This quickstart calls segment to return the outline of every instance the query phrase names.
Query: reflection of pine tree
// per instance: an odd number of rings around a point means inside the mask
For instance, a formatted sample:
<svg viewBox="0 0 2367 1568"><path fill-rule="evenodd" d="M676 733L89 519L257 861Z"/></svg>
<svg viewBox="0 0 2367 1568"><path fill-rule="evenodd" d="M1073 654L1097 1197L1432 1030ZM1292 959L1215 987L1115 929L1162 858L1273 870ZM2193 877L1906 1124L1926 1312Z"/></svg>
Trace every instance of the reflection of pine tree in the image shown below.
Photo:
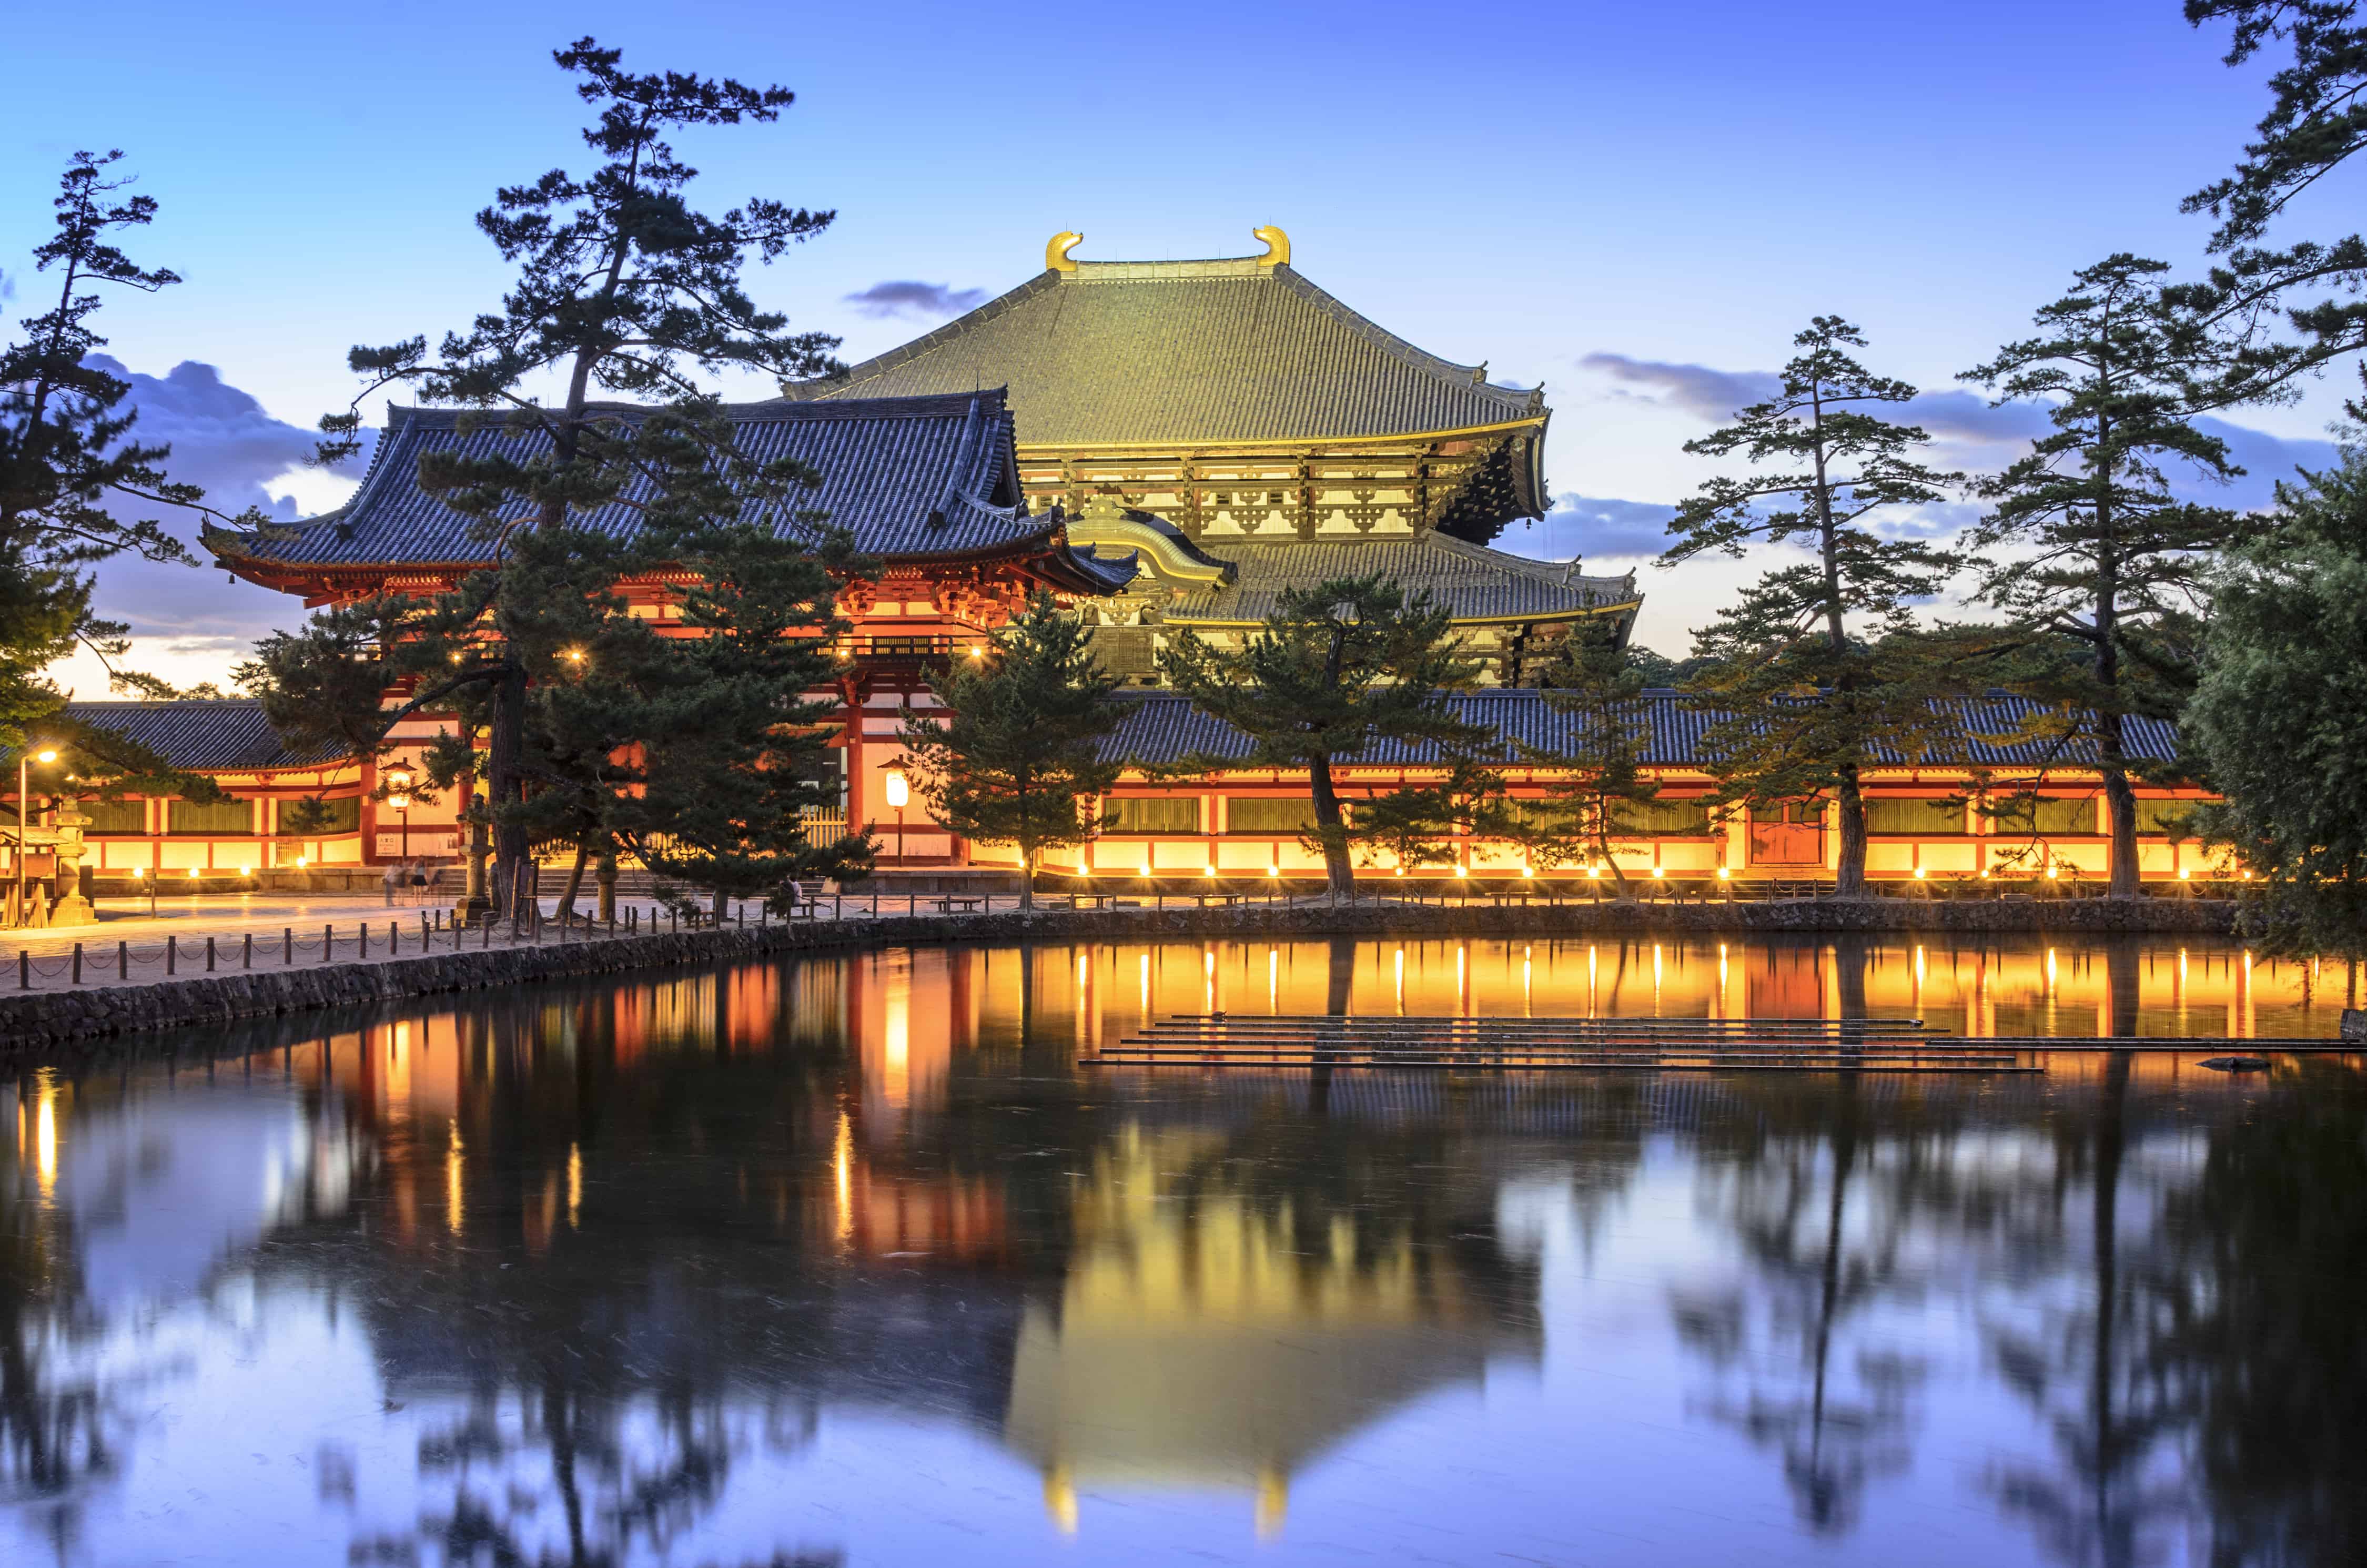
<svg viewBox="0 0 2367 1568"><path fill-rule="evenodd" d="M2165 1338L2170 1369L2195 1392L2194 1428L2201 1483L2213 1521L2212 1562L2226 1566L2367 1562L2367 1353L2361 1348L2367 1318L2367 1135L2361 1131L2367 1087L2355 1066L2305 1060L2253 1113L2215 1126L2198 1181L2169 1201L2162 1228L2202 1306Z"/></svg>
<svg viewBox="0 0 2367 1568"><path fill-rule="evenodd" d="M78 1255L66 1217L57 1205L36 1199L28 1170L16 1165L0 1167L0 1503L39 1511L62 1561L77 1537L83 1495L92 1484L114 1474L118 1464L119 1391L99 1380L78 1354L99 1331L83 1302Z"/></svg>
<svg viewBox="0 0 2367 1568"><path fill-rule="evenodd" d="M1910 1396L1923 1375L1920 1360L1901 1350L1862 1340L1872 1308L1886 1298L1910 1293L1917 1282L1901 1272L1901 1244L1920 1168L1909 1139L1869 1147L1856 1080L1846 1079L1825 1098L1795 1108L1824 1124L1810 1136L1778 1133L1763 1146L1741 1150L1723 1176L1726 1214L1754 1267L1753 1288L1679 1298L1674 1307L1679 1335L1711 1364L1719 1387L1707 1404L1712 1415L1779 1454L1801 1519L1818 1534L1839 1535L1852 1528L1872 1480L1902 1470L1909 1458ZM1761 1369L1788 1361L1796 1370L1771 1384Z"/></svg>
<svg viewBox="0 0 2367 1568"><path fill-rule="evenodd" d="M1992 1328L1992 1349L2000 1377L2042 1415L2056 1446L2054 1463L2022 1461L2000 1465L1990 1481L2008 1510L2029 1520L2049 1555L2067 1563L2124 1568L2156 1561L2169 1548L2170 1532L2190 1512L2174 1450L2191 1414L2176 1381L2162 1377L2160 1325L2177 1302L2157 1287L2171 1283L2130 1267L2123 1254L2123 1187L2130 1060L2126 1052L2112 1053L2086 1135L2058 1151L2057 1192L2068 1192L2078 1162L2089 1162L2088 1298L2073 1307L2044 1312L2033 1325Z"/></svg>

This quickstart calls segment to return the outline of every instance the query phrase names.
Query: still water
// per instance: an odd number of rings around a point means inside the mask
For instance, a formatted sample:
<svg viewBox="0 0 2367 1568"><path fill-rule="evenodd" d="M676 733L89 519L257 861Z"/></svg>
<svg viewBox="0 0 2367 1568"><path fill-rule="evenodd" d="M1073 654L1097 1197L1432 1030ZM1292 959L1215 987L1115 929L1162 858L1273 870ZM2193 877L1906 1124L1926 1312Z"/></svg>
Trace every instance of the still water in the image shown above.
<svg viewBox="0 0 2367 1568"><path fill-rule="evenodd" d="M0 1086L0 1555L7 1564L632 1564L1433 1563L2343 1563L2367 1551L2367 1060L2279 1053L2265 1075L2203 1071L2198 1050L2094 1050L2093 1036L2333 1034L2349 979L2219 947L1471 943L929 949L527 991L170 1040L77 1073L41 1069ZM1155 1015L1215 1008L1279 1012L1913 1016L1965 1032L2088 1037L2029 1076L1157 1074L1078 1067L1078 1051Z"/></svg>

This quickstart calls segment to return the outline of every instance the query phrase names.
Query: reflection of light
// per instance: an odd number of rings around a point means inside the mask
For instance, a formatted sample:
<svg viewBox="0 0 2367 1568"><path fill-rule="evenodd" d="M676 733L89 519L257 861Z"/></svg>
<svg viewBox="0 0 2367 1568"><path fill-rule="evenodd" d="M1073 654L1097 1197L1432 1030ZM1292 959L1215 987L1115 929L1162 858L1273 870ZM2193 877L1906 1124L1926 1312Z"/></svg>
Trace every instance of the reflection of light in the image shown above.
<svg viewBox="0 0 2367 1568"><path fill-rule="evenodd" d="M1075 1486L1066 1466L1058 1466L1048 1471L1044 1481L1045 1506L1057 1527L1064 1535L1074 1535L1078 1528L1078 1503Z"/></svg>
<svg viewBox="0 0 2367 1568"><path fill-rule="evenodd" d="M568 1221L571 1229L577 1229L583 1185L583 1164L579 1145L572 1142L569 1156L567 1183Z"/></svg>
<svg viewBox="0 0 2367 1568"><path fill-rule="evenodd" d="M1278 1013L1278 950L1271 947L1268 950L1269 969L1269 1014Z"/></svg>
<svg viewBox="0 0 2367 1568"><path fill-rule="evenodd" d="M1255 1529L1260 1540L1271 1540L1280 1532L1285 1517L1288 1495L1287 1478L1278 1469L1265 1468L1260 1472L1255 1510Z"/></svg>
<svg viewBox="0 0 2367 1568"><path fill-rule="evenodd" d="M1145 1022L1149 1019L1151 1004L1150 971L1150 958L1146 952L1140 957L1138 965L1140 999L1139 1004L1140 1013Z"/></svg>
<svg viewBox="0 0 2367 1568"><path fill-rule="evenodd" d="M35 1135L37 1173L40 1195L45 1200L52 1195L55 1182L57 1163L57 1136L55 1112L55 1089L44 1084L38 1101Z"/></svg>
<svg viewBox="0 0 2367 1568"><path fill-rule="evenodd" d="M889 1104L900 1108L908 1101L910 1085L909 1037L911 994L909 973L900 967L890 972L888 980L885 1012L883 1090Z"/></svg>
<svg viewBox="0 0 2367 1568"><path fill-rule="evenodd" d="M1402 1017L1405 1011L1404 995L1404 978L1405 958L1403 948L1399 946L1395 949L1394 963L1394 989L1397 1012Z"/></svg>
<svg viewBox="0 0 2367 1568"><path fill-rule="evenodd" d="M1599 959L1599 951L1595 945L1590 944L1588 950L1588 979L1590 1017L1595 1013L1597 1006L1597 987Z"/></svg>
<svg viewBox="0 0 2367 1568"><path fill-rule="evenodd" d="M463 1141L456 1118L450 1124L450 1142L447 1154L447 1222L450 1230L457 1234L462 1230L464 1214L463 1197Z"/></svg>
<svg viewBox="0 0 2367 1568"><path fill-rule="evenodd" d="M838 1119L833 1154L833 1171L838 1237L843 1244L851 1239L853 1228L852 1180L851 1161L852 1137L850 1119L843 1109Z"/></svg>
<svg viewBox="0 0 2367 1568"><path fill-rule="evenodd" d="M1524 946L1522 971L1524 1016L1530 1011L1533 999L1533 945Z"/></svg>
<svg viewBox="0 0 2367 1568"><path fill-rule="evenodd" d="M2047 994L2051 997L2055 991L2057 974L2057 951L2052 947L2046 949L2044 964Z"/></svg>

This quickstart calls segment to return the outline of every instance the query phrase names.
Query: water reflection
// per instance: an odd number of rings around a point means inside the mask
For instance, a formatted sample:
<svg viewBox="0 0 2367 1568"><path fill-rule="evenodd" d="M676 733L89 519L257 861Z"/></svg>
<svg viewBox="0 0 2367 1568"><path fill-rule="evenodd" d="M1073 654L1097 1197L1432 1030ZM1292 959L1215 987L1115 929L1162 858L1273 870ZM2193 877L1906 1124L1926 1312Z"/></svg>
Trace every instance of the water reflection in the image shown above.
<svg viewBox="0 0 2367 1568"><path fill-rule="evenodd" d="M2328 1033L2339 1004L2315 977L2216 949L1338 942L924 950L473 998L319 1029L295 1025L182 1041L174 1059L0 1086L0 1517L11 1560L566 1563L1129 1561L1239 1555L1670 1562L1763 1552L1804 1534L1851 1561L2335 1562L2361 1545L2355 1327L2367 1305L2367 1118L2358 1058L2282 1059L2266 1081L2218 1078L2177 1051L2064 1053L2036 1080L1569 1074L1555 1082L1325 1074L1097 1075L1074 1055L1170 1011L1907 1013L1952 1028L2130 1036L2242 1023L2262 1034Z"/></svg>

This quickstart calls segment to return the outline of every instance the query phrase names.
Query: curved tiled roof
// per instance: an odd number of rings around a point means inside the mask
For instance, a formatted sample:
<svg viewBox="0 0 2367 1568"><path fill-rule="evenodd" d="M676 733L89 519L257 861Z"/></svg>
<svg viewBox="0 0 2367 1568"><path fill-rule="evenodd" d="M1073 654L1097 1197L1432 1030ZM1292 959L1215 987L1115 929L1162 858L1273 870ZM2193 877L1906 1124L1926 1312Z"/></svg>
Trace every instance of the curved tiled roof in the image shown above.
<svg viewBox="0 0 2367 1568"><path fill-rule="evenodd" d="M1396 579L1409 589L1427 588L1457 621L1564 618L1637 603L1633 577L1571 576L1566 565L1511 555L1433 532L1404 540L1244 542L1202 538L1202 548L1237 567L1230 585L1179 597L1163 613L1174 624L1248 624L1264 619L1283 590L1332 579L1378 574Z"/></svg>
<svg viewBox="0 0 2367 1568"><path fill-rule="evenodd" d="M196 771L238 771L308 767L340 760L334 748L292 752L273 730L257 700L244 699L165 700L104 700L70 702L63 711L70 720L123 736L165 758L175 767Z"/></svg>
<svg viewBox="0 0 2367 1568"><path fill-rule="evenodd" d="M1185 262L1078 262L1073 272L1048 271L925 335L833 377L786 388L792 400L946 393L981 385L1008 385L1018 412L1018 440L1031 446L1173 443L1186 445L1411 435L1545 418L1542 393L1488 383L1481 368L1437 358L1388 333L1285 266L1245 258Z"/></svg>
<svg viewBox="0 0 2367 1568"><path fill-rule="evenodd" d="M990 552L1041 539L1060 527L1058 516L1029 517L1016 484L1009 405L1000 388L941 397L882 399L810 404L773 402L729 406L742 449L756 460L795 459L821 473L821 486L797 501L852 531L857 550L888 560ZM490 561L493 548L473 523L417 485L419 456L429 449L527 459L548 449L540 432L515 433L485 415L465 435L459 410L395 408L361 487L346 506L325 516L251 534L210 533L207 541L218 555L271 564L339 566L444 565ZM647 483L636 482L620 501L578 516L577 524L621 539L638 528L640 513L629 503L648 494ZM639 404L601 404L596 411L630 423L651 412Z"/></svg>
<svg viewBox="0 0 2367 1568"><path fill-rule="evenodd" d="M1239 759L1249 756L1250 743L1240 733L1203 713L1178 693L1127 691L1110 699L1127 710L1102 749L1104 756L1147 765L1170 765L1195 756ZM1965 742L1957 756L1923 758L1925 765L2016 767L2092 766L2097 757L2093 742L2084 739L2057 749L2037 740L2001 744L1980 737L2007 735L2044 710L2024 698L1993 695L1961 706ZM1450 694L1449 704L1458 719L1491 727L1509 741L1548 753L1573 747L1580 735L1581 720L1550 704L1545 692L1523 688L1494 688ZM1704 767L1704 734L1726 716L1673 690L1645 692L1637 701L1648 764L1673 767ZM2165 720L2124 719L2126 750L2133 760L2170 762L2179 755L2175 727ZM1442 759L1434 744L1387 742L1352 760L1357 765L1386 767L1433 765ZM1899 752L1880 758L1886 766L1908 766L1915 760Z"/></svg>

